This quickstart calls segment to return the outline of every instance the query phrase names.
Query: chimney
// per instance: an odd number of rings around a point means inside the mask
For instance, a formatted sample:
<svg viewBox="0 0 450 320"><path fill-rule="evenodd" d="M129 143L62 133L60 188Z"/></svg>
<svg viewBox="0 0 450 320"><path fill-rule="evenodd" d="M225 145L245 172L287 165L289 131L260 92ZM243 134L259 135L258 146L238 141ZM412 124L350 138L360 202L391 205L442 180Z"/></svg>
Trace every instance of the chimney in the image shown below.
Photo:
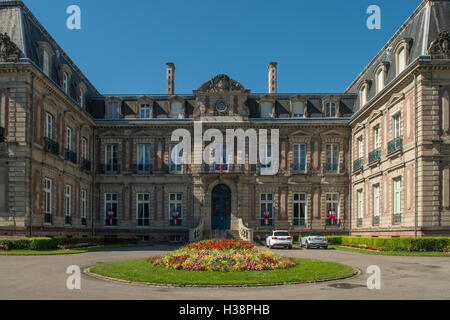
<svg viewBox="0 0 450 320"><path fill-rule="evenodd" d="M166 74L167 80L167 95L174 95L174 85L175 67L173 63L168 63L166 64L166 68L167 76Z"/></svg>
<svg viewBox="0 0 450 320"><path fill-rule="evenodd" d="M269 68L269 94L272 94L277 93L277 62L271 62L269 65L268 70Z"/></svg>

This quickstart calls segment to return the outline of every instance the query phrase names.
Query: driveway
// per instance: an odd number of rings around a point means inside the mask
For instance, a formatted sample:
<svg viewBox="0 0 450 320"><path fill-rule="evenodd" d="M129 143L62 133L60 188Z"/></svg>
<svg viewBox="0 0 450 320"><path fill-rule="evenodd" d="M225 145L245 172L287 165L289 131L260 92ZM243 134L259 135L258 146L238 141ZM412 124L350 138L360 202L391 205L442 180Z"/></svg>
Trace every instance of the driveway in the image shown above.
<svg viewBox="0 0 450 320"><path fill-rule="evenodd" d="M50 256L0 256L0 299L65 299L72 300L81 299L85 300L98 299L137 299L224 300L266 300L319 299L323 300L344 299L450 299L450 258L442 257L391 256L371 255L348 251L332 250L306 250L302 249L284 250L275 250L276 252L294 257L334 261L353 266L361 270L362 274L355 278L339 281L325 283L271 287L244 288L167 288L131 285L100 280L83 274L81 280L81 290L68 290L66 286L67 274L65 273L68 266L77 265L82 268L105 262L142 258L163 254L175 247L161 246L116 249L72 255ZM369 290L366 285L367 280L370 275L366 273L367 267L376 264L381 270L381 290Z"/></svg>

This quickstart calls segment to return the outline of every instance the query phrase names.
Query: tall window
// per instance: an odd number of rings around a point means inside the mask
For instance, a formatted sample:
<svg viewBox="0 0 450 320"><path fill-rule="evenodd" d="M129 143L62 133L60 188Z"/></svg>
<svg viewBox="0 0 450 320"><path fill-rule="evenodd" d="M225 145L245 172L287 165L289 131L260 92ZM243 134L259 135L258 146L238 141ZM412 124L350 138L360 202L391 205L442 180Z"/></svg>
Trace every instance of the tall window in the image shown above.
<svg viewBox="0 0 450 320"><path fill-rule="evenodd" d="M361 135L357 140L357 157L358 159L362 159L363 157L363 138Z"/></svg>
<svg viewBox="0 0 450 320"><path fill-rule="evenodd" d="M393 180L394 198L394 223L400 223L401 220L398 219L401 217L401 183L402 181L400 176L399 178Z"/></svg>
<svg viewBox="0 0 450 320"><path fill-rule="evenodd" d="M120 115L119 108L119 102L115 101L108 103L107 113L107 117L110 119L119 119Z"/></svg>
<svg viewBox="0 0 450 320"><path fill-rule="evenodd" d="M297 144L299 145L294 145L294 171L297 171L302 172L306 171L306 144Z"/></svg>
<svg viewBox="0 0 450 320"><path fill-rule="evenodd" d="M71 224L72 210L72 188L70 185L66 185L65 188L65 224Z"/></svg>
<svg viewBox="0 0 450 320"><path fill-rule="evenodd" d="M379 150L380 148L380 128L381 127L377 126L373 129L373 149L375 150Z"/></svg>
<svg viewBox="0 0 450 320"><path fill-rule="evenodd" d="M376 74L376 87L377 93L383 90L384 88L385 83L384 74L383 68L380 68Z"/></svg>
<svg viewBox="0 0 450 320"><path fill-rule="evenodd" d="M293 106L293 117L296 118L304 118L305 116L305 103L303 102L295 102Z"/></svg>
<svg viewBox="0 0 450 320"><path fill-rule="evenodd" d="M137 226L149 226L150 224L150 194L146 193L140 193L138 194L137 195Z"/></svg>
<svg viewBox="0 0 450 320"><path fill-rule="evenodd" d="M81 189L81 213L82 225L86 225L87 223L86 218L87 220L87 191L83 189L82 191Z"/></svg>
<svg viewBox="0 0 450 320"><path fill-rule="evenodd" d="M149 119L150 117L150 105L148 104L142 104L140 107L140 118L143 119Z"/></svg>
<svg viewBox="0 0 450 320"><path fill-rule="evenodd" d="M67 127L66 130L66 149L69 151L73 150L72 149L72 132L71 128Z"/></svg>
<svg viewBox="0 0 450 320"><path fill-rule="evenodd" d="M105 171L108 172L113 172L118 171L118 164L117 149L117 145L111 144L105 146Z"/></svg>
<svg viewBox="0 0 450 320"><path fill-rule="evenodd" d="M363 190L358 190L357 193L357 212L358 222L358 226L362 226L363 214Z"/></svg>
<svg viewBox="0 0 450 320"><path fill-rule="evenodd" d="M398 70L398 74L405 70L406 66L406 52L405 47L403 47L398 51L397 56Z"/></svg>
<svg viewBox="0 0 450 320"><path fill-rule="evenodd" d="M137 170L141 172L149 172L150 170L150 155L151 145L149 144L138 144L138 166Z"/></svg>
<svg viewBox="0 0 450 320"><path fill-rule="evenodd" d="M294 203L293 201L294 207L294 225L297 226L306 226L306 212L307 196L304 192L300 194L294 194Z"/></svg>
<svg viewBox="0 0 450 320"><path fill-rule="evenodd" d="M183 208L182 203L183 197L182 193L170 193L169 196L169 217L170 225L173 226L180 226L182 225L183 213Z"/></svg>
<svg viewBox="0 0 450 320"><path fill-rule="evenodd" d="M374 219L373 224L375 225L379 225L380 221L379 222L380 212L380 187L379 185L375 185L373 188L373 215Z"/></svg>
<svg viewBox="0 0 450 320"><path fill-rule="evenodd" d="M222 164L222 170L224 171L228 170L228 150L227 145L226 143L222 145L222 153L221 158L219 154L217 155L219 156L214 155L215 170L219 172Z"/></svg>
<svg viewBox="0 0 450 320"><path fill-rule="evenodd" d="M86 138L82 138L81 142L81 146L82 158L83 160L87 160L88 158L87 152L88 146L87 140Z"/></svg>
<svg viewBox="0 0 450 320"><path fill-rule="evenodd" d="M63 72L63 89L66 94L68 94L69 88L69 78L67 73L65 72Z"/></svg>
<svg viewBox="0 0 450 320"><path fill-rule="evenodd" d="M401 113L399 112L394 115L393 116L393 135L394 139L400 138L402 136L401 123Z"/></svg>
<svg viewBox="0 0 450 320"><path fill-rule="evenodd" d="M50 58L48 53L44 49L43 54L43 71L45 75L50 76Z"/></svg>
<svg viewBox="0 0 450 320"><path fill-rule="evenodd" d="M338 225L340 216L339 215L339 194L333 193L331 194L327 194L326 197L326 204L327 224L330 225Z"/></svg>
<svg viewBox="0 0 450 320"><path fill-rule="evenodd" d="M79 91L79 103L81 108L84 109L84 101L85 99L84 92L81 88Z"/></svg>
<svg viewBox="0 0 450 320"><path fill-rule="evenodd" d="M171 106L171 117L174 118L183 118L183 103L181 102L173 102Z"/></svg>
<svg viewBox="0 0 450 320"><path fill-rule="evenodd" d="M174 173L181 172L182 170L183 149L178 145L171 145L170 148L169 160L170 164L170 172Z"/></svg>
<svg viewBox="0 0 450 320"><path fill-rule="evenodd" d="M271 102L262 102L261 105L261 118L271 118L273 113L273 103Z"/></svg>
<svg viewBox="0 0 450 320"><path fill-rule="evenodd" d="M361 88L360 93L360 103L361 107L362 107L367 104L368 98L368 90L367 85L365 85Z"/></svg>
<svg viewBox="0 0 450 320"><path fill-rule="evenodd" d="M332 172L338 171L339 165L339 156L340 148L339 144L328 144L326 147L326 167L327 171L334 171Z"/></svg>
<svg viewBox="0 0 450 320"><path fill-rule="evenodd" d="M118 214L118 195L116 194L106 193L105 196L105 225L108 226L117 226Z"/></svg>
<svg viewBox="0 0 450 320"><path fill-rule="evenodd" d="M273 226L273 208L274 198L273 194L263 193L260 198L260 208L261 208L260 212L261 226Z"/></svg>
<svg viewBox="0 0 450 320"><path fill-rule="evenodd" d="M44 179L44 207L45 223L52 223L52 212L53 214L52 207L52 180L48 179Z"/></svg>
<svg viewBox="0 0 450 320"><path fill-rule="evenodd" d="M52 115L48 113L46 113L46 137L49 139L53 140L53 127L54 119Z"/></svg>
<svg viewBox="0 0 450 320"><path fill-rule="evenodd" d="M331 102L327 102L329 103L326 103L326 117L329 118L333 118L337 117L337 110L336 103Z"/></svg>

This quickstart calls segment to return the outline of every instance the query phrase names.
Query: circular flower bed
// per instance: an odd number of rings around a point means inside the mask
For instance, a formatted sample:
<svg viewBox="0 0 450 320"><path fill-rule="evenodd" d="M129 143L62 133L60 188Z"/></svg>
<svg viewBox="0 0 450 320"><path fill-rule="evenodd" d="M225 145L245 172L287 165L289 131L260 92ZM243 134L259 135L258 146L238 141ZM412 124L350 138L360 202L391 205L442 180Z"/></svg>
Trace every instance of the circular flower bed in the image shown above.
<svg viewBox="0 0 450 320"><path fill-rule="evenodd" d="M203 271L233 272L244 271L257 271L283 269L291 268L296 266L296 260L292 258L288 258L275 254L272 252L259 250L250 243L233 240L209 240L189 245L179 249L161 257L151 258L147 261L157 267L176 270Z"/></svg>

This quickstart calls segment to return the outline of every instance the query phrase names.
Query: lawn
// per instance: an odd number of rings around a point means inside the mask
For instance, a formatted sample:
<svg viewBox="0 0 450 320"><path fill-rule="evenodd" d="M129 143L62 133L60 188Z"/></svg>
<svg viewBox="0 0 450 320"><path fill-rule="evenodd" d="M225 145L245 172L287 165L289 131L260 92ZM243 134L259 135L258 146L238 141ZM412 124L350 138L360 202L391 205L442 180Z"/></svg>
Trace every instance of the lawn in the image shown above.
<svg viewBox="0 0 450 320"><path fill-rule="evenodd" d="M397 251L378 251L370 250L355 248L348 247L337 245L329 245L329 248L348 251L353 251L368 254L378 255L399 256L435 256L450 257L450 254L443 252L419 252Z"/></svg>
<svg viewBox="0 0 450 320"><path fill-rule="evenodd" d="M241 285L272 284L281 284L309 282L349 277L355 274L356 270L349 266L343 265L338 263L304 259L297 259L297 264L294 268L265 271L220 272L214 271L200 271L170 270L154 266L148 263L146 259L121 261L97 265L90 269L90 272L103 276L130 281L159 284L190 285Z"/></svg>
<svg viewBox="0 0 450 320"><path fill-rule="evenodd" d="M128 245L124 244L117 244L115 245L105 245L94 247L75 249L68 249L46 250L16 250L0 251L0 255L54 255L69 254L73 254L89 252L98 251L106 249L115 248L132 247L147 246L149 245L140 245L132 244Z"/></svg>

